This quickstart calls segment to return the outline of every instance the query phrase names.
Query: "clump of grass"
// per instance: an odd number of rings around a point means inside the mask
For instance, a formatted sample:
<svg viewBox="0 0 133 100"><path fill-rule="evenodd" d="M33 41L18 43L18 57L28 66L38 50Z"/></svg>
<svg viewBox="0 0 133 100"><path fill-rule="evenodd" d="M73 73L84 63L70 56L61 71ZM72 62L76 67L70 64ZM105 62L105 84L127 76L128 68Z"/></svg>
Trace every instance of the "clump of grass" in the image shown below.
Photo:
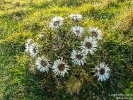
<svg viewBox="0 0 133 100"><path fill-rule="evenodd" d="M67 91L68 92L72 94L75 93L79 93L80 90L82 85L82 81L81 83L80 80L77 79L73 77L74 78L70 78L68 82L66 83Z"/></svg>
<svg viewBox="0 0 133 100"><path fill-rule="evenodd" d="M116 0L119 2L125 2L127 0Z"/></svg>
<svg viewBox="0 0 133 100"><path fill-rule="evenodd" d="M19 32L21 33L17 33L12 36L7 37L6 39L1 42L1 46L5 46L4 51L5 49L7 53L11 55L13 55L19 52L19 51L23 51L24 50L24 46L23 46L25 42L22 41L22 39L25 39L31 36L31 34L23 33ZM21 47L21 48L18 47L22 46ZM3 49L2 50L3 52Z"/></svg>
<svg viewBox="0 0 133 100"><path fill-rule="evenodd" d="M105 9L106 8L108 8L115 5L117 3L116 0L107 0L103 1L104 2L100 5L103 5L101 7Z"/></svg>
<svg viewBox="0 0 133 100"><path fill-rule="evenodd" d="M117 27L117 29L121 31L126 32L130 30L132 25L133 25L133 11L131 10L130 9L127 13L126 11L126 15L122 18L121 18L116 27Z"/></svg>
<svg viewBox="0 0 133 100"><path fill-rule="evenodd" d="M91 2L89 1L91 0L81 0L83 1L75 0L67 0L61 1L63 0L58 0L58 2L56 2L53 0L53 3L54 1L56 5L60 6L61 7L66 6L70 7L81 6L83 4ZM59 4L60 5L58 5L58 4Z"/></svg>
<svg viewBox="0 0 133 100"><path fill-rule="evenodd" d="M95 7L89 4L85 4L81 6L77 9L81 9L81 12L79 12L85 16L87 16L91 13L96 11Z"/></svg>
<svg viewBox="0 0 133 100"><path fill-rule="evenodd" d="M25 17L22 22L23 23L20 23L22 26L24 30L29 30L33 32L43 30L44 27L48 27L48 23L49 19L45 17L45 15L50 16L50 13L52 13L51 10L46 10L48 11L44 10L46 11L42 10L40 11L30 13L30 15L26 16ZM55 13L57 10L59 14L60 11L56 9Z"/></svg>
<svg viewBox="0 0 133 100"><path fill-rule="evenodd" d="M129 94L129 98L130 96L132 99L133 89L132 91L133 86L133 82L129 82L127 87L124 92L127 94Z"/></svg>

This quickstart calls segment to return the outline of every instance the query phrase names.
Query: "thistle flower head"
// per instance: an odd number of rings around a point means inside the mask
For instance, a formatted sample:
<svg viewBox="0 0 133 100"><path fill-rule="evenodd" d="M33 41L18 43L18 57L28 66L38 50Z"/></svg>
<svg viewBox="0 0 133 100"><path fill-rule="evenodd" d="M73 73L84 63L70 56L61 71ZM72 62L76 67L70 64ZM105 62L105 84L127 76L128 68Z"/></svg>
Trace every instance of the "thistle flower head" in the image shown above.
<svg viewBox="0 0 133 100"><path fill-rule="evenodd" d="M84 31L83 27L77 26L73 27L72 26L72 30L75 36L81 37Z"/></svg>
<svg viewBox="0 0 133 100"><path fill-rule="evenodd" d="M96 39L98 40L102 40L102 34L101 30L96 27L97 28L93 27L91 27L87 30L89 31L91 36Z"/></svg>
<svg viewBox="0 0 133 100"><path fill-rule="evenodd" d="M94 51L98 50L96 49L97 45L97 41L93 38L91 37L87 38L89 37L85 37L84 41L81 42L81 48L86 54L91 53L89 54L94 54Z"/></svg>
<svg viewBox="0 0 133 100"><path fill-rule="evenodd" d="M96 72L95 76L99 77L98 78L98 81L105 81L109 78L110 74L109 75L110 69L111 68L107 67L108 66L104 63L106 62L101 62L103 63L99 63L101 64L95 67Z"/></svg>
<svg viewBox="0 0 133 100"><path fill-rule="evenodd" d="M25 52L29 53L29 48L32 43L32 39L27 39L26 43L25 44Z"/></svg>
<svg viewBox="0 0 133 100"><path fill-rule="evenodd" d="M86 63L86 57L87 59L86 53L82 51L79 51L73 50L71 54L71 57L69 58L72 58L72 61L74 64L79 66L84 65L85 61Z"/></svg>
<svg viewBox="0 0 133 100"><path fill-rule="evenodd" d="M37 44L36 43L32 43L29 47L29 52L31 57L34 58L39 54L39 48Z"/></svg>
<svg viewBox="0 0 133 100"><path fill-rule="evenodd" d="M50 66L49 61L46 57L42 56L43 57L39 57L36 59L36 63L35 63L37 67L37 71L38 70L41 72L48 72L51 65Z"/></svg>
<svg viewBox="0 0 133 100"><path fill-rule="evenodd" d="M54 73L59 76L60 75L64 77L66 72L67 73L68 73L69 67L63 60L62 58L60 59L55 60L53 65L52 68Z"/></svg>
<svg viewBox="0 0 133 100"><path fill-rule="evenodd" d="M70 17L72 20L72 21L77 22L81 20L83 18L81 14L71 14Z"/></svg>
<svg viewBox="0 0 133 100"><path fill-rule="evenodd" d="M52 29L60 29L63 24L63 18L59 16L57 17L55 17L51 19L50 26Z"/></svg>

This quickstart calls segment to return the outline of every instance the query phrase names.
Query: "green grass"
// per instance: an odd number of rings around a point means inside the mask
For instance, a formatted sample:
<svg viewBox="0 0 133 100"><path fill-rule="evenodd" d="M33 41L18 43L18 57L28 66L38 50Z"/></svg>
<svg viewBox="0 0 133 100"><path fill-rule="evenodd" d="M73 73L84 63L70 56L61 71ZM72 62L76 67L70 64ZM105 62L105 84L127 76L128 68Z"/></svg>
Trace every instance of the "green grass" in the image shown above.
<svg viewBox="0 0 133 100"><path fill-rule="evenodd" d="M109 94L133 94L133 33L133 15L132 10L133 0L124 0L122 3L122 0L106 0L106 2L102 2L103 0L43 0L33 0L29 1L25 0L1 0L0 3L0 99L3 100L54 100L81 100L79 99L88 100L102 100L105 98L108 100L114 100L117 98L109 96ZM73 13L79 13L83 15L83 20L79 24L86 29L91 26L99 27L102 31L104 36L103 40L99 42L99 46L98 51L95 52L94 56L89 55L86 66L89 66L89 68L85 67L79 67L75 70L71 70L76 67L71 64L72 68L68 75L64 78L54 76L51 70L50 70L49 74L43 73L38 72L35 67L34 61L25 51L25 43L28 38L31 38L38 43L43 44L42 47L46 49L41 49L45 54L49 54L52 59L56 59L55 53L57 53L61 56L65 56L71 53L71 46L74 48L78 48L76 40L69 34L68 36L66 35L68 41L65 44L67 48L64 52L60 53L60 51L55 52L51 52L51 45L47 44L51 42L51 38L55 37L55 32L48 27L52 17L58 16L67 17ZM111 70L111 77L107 81L103 82L98 82L96 77L93 77L94 73L90 71L94 66L98 64L100 61L104 61L108 63ZM65 22L66 28L64 25L63 29L67 29L74 25L76 25L67 18ZM37 38L39 33L43 33L45 36L45 40L38 40ZM124 30L123 27L127 27ZM66 32L70 32L69 30Z"/></svg>

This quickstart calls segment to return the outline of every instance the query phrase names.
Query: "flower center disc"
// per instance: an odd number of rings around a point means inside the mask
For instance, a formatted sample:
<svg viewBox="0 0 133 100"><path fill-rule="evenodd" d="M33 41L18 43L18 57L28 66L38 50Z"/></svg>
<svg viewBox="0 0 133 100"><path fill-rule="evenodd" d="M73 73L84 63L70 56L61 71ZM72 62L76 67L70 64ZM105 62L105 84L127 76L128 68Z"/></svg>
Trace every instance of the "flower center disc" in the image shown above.
<svg viewBox="0 0 133 100"><path fill-rule="evenodd" d="M82 59L83 55L82 57L82 54L79 54L75 56L77 57L75 58Z"/></svg>
<svg viewBox="0 0 133 100"><path fill-rule="evenodd" d="M36 46L33 50L34 53L38 52L36 50Z"/></svg>
<svg viewBox="0 0 133 100"><path fill-rule="evenodd" d="M105 73L105 69L101 68L100 70L100 74L103 75Z"/></svg>
<svg viewBox="0 0 133 100"><path fill-rule="evenodd" d="M97 37L99 35L94 31L90 34L93 34L91 35Z"/></svg>
<svg viewBox="0 0 133 100"><path fill-rule="evenodd" d="M76 22L78 22L77 16L73 16L72 20Z"/></svg>
<svg viewBox="0 0 133 100"><path fill-rule="evenodd" d="M60 22L59 21L55 21L54 24L55 26L59 25Z"/></svg>
<svg viewBox="0 0 133 100"><path fill-rule="evenodd" d="M47 65L46 61L42 60L41 59L41 64L43 67L47 66Z"/></svg>
<svg viewBox="0 0 133 100"><path fill-rule="evenodd" d="M86 42L85 45L89 50L92 46L93 45L89 42Z"/></svg>
<svg viewBox="0 0 133 100"><path fill-rule="evenodd" d="M64 64L60 64L59 63L58 68L60 71L64 71L65 67Z"/></svg>
<svg viewBox="0 0 133 100"><path fill-rule="evenodd" d="M78 30L76 30L76 33L79 34L81 32Z"/></svg>

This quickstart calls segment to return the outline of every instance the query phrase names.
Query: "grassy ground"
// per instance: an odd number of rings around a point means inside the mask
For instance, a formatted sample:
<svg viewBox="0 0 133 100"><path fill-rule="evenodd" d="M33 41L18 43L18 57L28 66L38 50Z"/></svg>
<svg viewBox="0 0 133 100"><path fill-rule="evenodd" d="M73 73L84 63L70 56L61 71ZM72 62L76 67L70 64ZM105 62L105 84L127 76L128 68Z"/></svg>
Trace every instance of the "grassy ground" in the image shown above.
<svg viewBox="0 0 133 100"><path fill-rule="evenodd" d="M87 100L105 100L115 100L116 98L112 96L109 96L109 94L133 94L133 31L133 1L131 0L75 0L28 0L1 0L0 3L0 99L3 100L51 100L55 99L56 100L76 100L80 99ZM108 62L111 69L111 77L105 82L100 83L96 79L91 77L82 82L81 81L82 77L84 79L86 75L72 75L68 78L62 79L58 78L58 85L56 84L57 80L50 75L47 77L46 73L42 74L36 71L34 68L35 67L32 60L25 52L25 43L28 38L32 38L36 41L39 33L43 33L47 37L49 34L49 23L51 19L56 16L68 17L71 13L79 13L83 15L83 19L80 24L81 25L86 28L93 26L98 27L102 30L104 37L100 43L100 47L96 53L94 57L92 55L88 60L93 63L88 63L87 66L93 66L95 61L97 62L102 61ZM89 69L84 69L82 72L79 67L76 71L80 73L85 73L83 72ZM90 75L93 73L89 73Z"/></svg>

